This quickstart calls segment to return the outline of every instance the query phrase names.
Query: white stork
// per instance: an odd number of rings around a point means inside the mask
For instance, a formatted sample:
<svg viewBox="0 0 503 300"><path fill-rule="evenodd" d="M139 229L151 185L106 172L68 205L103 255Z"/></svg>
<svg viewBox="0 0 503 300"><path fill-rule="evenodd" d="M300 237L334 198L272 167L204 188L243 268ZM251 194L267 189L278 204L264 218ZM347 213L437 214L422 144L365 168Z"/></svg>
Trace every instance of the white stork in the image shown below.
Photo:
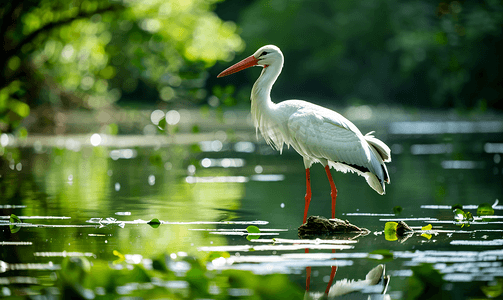
<svg viewBox="0 0 503 300"><path fill-rule="evenodd" d="M385 193L385 183L391 183L385 163L391 161L390 147L369 133L364 136L354 124L335 111L301 100L289 100L277 103L271 102L270 93L273 85L282 70L284 58L280 49L273 45L266 45L257 50L254 54L221 72L217 77L223 77L253 66L259 66L263 67L261 74L253 86L251 94L251 111L255 127L259 130L268 144L281 152L284 145L291 146L303 157L306 174L306 188L304 218L302 222L306 222L309 205L311 199L310 168L314 162L321 163L324 167L331 186L332 210L332 218L335 218L335 207L337 191L330 172L330 168L345 173L349 171L365 177L366 181L375 191L381 195Z"/></svg>

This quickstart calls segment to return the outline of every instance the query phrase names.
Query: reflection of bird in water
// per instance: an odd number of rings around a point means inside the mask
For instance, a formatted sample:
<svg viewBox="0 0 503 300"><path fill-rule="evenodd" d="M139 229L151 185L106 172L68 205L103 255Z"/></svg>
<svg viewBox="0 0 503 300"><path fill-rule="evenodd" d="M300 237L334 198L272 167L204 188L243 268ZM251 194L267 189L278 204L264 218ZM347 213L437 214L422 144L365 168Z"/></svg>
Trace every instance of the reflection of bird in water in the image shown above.
<svg viewBox="0 0 503 300"><path fill-rule="evenodd" d="M308 292L306 291L304 298L306 300L329 299L355 299L386 300L391 299L390 296L385 294L390 279L389 275L385 276L385 266L381 264L369 271L365 278L366 279L356 281L345 279L339 280L329 288L328 295L324 293Z"/></svg>
<svg viewBox="0 0 503 300"><path fill-rule="evenodd" d="M270 92L283 67L283 55L279 48L273 45L267 45L259 49L251 56L237 63L220 73L218 77L229 75L252 66L259 66L263 67L262 73L253 86L251 97L251 111L256 128L260 131L266 142L281 152L284 144L291 146L303 157L307 184L305 200L304 223L305 223L311 198L310 175L310 168L313 163L320 163L324 166L331 186L332 208L332 218L335 218L335 206L337 191L330 172L330 167L342 172L354 172L364 177L369 185L379 194L385 194L385 184L390 182L388 172L385 163L391 160L389 147L370 133L363 135L355 125L338 113L329 109L301 100L290 100L281 102L277 104L271 101Z"/></svg>

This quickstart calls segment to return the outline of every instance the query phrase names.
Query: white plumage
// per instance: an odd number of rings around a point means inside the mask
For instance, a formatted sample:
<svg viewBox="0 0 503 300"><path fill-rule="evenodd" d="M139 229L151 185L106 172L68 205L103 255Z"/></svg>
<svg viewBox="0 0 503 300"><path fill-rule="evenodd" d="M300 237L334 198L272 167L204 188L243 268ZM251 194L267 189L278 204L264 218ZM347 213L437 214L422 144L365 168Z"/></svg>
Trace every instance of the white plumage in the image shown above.
<svg viewBox="0 0 503 300"><path fill-rule="evenodd" d="M381 195L385 193L385 184L390 182L389 176L385 163L391 161L390 148L370 133L363 135L355 125L338 113L329 109L301 100L287 100L277 104L272 102L270 96L271 88L281 72L284 60L283 55L279 48L273 45L267 45L257 50L254 54L220 73L218 77L226 76L252 66L263 66L262 73L253 86L251 94L251 111L256 129L260 131L266 142L281 152L284 145L291 146L303 157L306 170L308 189L306 196L305 220L310 199L309 169L313 163L321 163L325 168L330 181L332 181L328 168L333 168L341 172L354 172L364 177L372 188ZM332 194L333 206L332 216L334 216L336 190L333 184Z"/></svg>

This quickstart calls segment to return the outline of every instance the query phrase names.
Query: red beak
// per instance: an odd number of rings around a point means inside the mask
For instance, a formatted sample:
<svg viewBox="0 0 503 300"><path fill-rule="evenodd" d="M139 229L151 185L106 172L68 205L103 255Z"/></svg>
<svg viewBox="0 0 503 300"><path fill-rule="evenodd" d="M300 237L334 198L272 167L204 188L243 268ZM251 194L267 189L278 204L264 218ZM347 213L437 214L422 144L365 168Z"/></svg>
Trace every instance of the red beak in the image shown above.
<svg viewBox="0 0 503 300"><path fill-rule="evenodd" d="M250 67L255 66L258 64L258 59L256 59L253 55L251 56L246 58L221 72L217 77L218 78L222 77L238 72L242 70Z"/></svg>

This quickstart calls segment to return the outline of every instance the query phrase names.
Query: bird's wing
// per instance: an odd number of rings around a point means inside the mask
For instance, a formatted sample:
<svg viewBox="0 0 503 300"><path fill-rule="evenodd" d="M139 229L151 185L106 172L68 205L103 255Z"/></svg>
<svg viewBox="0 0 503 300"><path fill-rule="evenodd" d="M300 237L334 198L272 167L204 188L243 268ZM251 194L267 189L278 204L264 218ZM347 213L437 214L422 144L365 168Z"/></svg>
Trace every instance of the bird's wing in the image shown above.
<svg viewBox="0 0 503 300"><path fill-rule="evenodd" d="M310 159L315 162L326 160L336 162L340 162L350 166L361 167L366 168L372 172L375 172L374 167L371 163L371 153L368 146L359 130L349 121L340 115L328 109L324 110L306 108L299 110L292 114L288 121L288 128L291 139L290 143L301 155Z"/></svg>

